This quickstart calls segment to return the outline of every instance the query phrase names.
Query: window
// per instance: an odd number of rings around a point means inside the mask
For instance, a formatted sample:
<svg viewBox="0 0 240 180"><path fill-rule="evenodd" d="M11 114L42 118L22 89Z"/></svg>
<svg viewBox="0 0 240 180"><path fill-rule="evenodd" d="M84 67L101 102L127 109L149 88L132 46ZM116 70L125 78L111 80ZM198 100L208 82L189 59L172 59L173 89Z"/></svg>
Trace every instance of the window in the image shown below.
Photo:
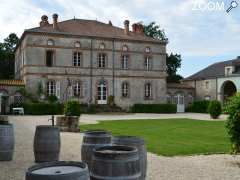
<svg viewBox="0 0 240 180"><path fill-rule="evenodd" d="M231 73L231 68L226 68L226 75L230 75Z"/></svg>
<svg viewBox="0 0 240 180"><path fill-rule="evenodd" d="M75 97L79 97L83 94L80 93L82 92L81 88L81 84L82 83L78 82L74 84L73 89L73 93Z"/></svg>
<svg viewBox="0 0 240 180"><path fill-rule="evenodd" d="M20 94L22 93L16 92L14 96L14 103L18 105L23 103L23 96Z"/></svg>
<svg viewBox="0 0 240 180"><path fill-rule="evenodd" d="M50 40L47 41L47 45L49 46L53 46L54 45L54 41L50 39Z"/></svg>
<svg viewBox="0 0 240 180"><path fill-rule="evenodd" d="M47 95L49 96L56 95L56 85L55 81L50 81L48 82L47 83Z"/></svg>
<svg viewBox="0 0 240 180"><path fill-rule="evenodd" d="M122 55L122 58L121 63L122 69L128 69L128 62L129 56L127 55Z"/></svg>
<svg viewBox="0 0 240 180"><path fill-rule="evenodd" d="M74 46L77 48L80 48L81 45L80 42L75 42Z"/></svg>
<svg viewBox="0 0 240 180"><path fill-rule="evenodd" d="M144 66L146 70L150 70L151 68L151 61L150 57L145 57L144 64Z"/></svg>
<svg viewBox="0 0 240 180"><path fill-rule="evenodd" d="M105 68L106 66L106 54L102 53L99 53L98 56L98 67L101 68Z"/></svg>
<svg viewBox="0 0 240 180"><path fill-rule="evenodd" d="M145 50L146 53L150 53L151 49L150 51L150 47L146 47Z"/></svg>
<svg viewBox="0 0 240 180"><path fill-rule="evenodd" d="M81 66L81 53L79 52L74 52L73 57L73 66Z"/></svg>
<svg viewBox="0 0 240 180"><path fill-rule="evenodd" d="M103 43L102 42L99 46L99 48L103 50L104 48L105 50L105 44Z"/></svg>
<svg viewBox="0 0 240 180"><path fill-rule="evenodd" d="M46 51L46 66L51 67L53 66L54 54L55 53L51 50L47 50L49 51Z"/></svg>
<svg viewBox="0 0 240 180"><path fill-rule="evenodd" d="M148 84L145 84L145 97L146 99L150 99L152 96L152 87L150 83L146 83Z"/></svg>
<svg viewBox="0 0 240 180"><path fill-rule="evenodd" d="M122 97L127 98L125 97L129 97L129 84L125 82L125 83L122 84Z"/></svg>
<svg viewBox="0 0 240 180"><path fill-rule="evenodd" d="M206 81L205 84L205 88L208 89L209 89L209 83L210 85L209 81Z"/></svg>
<svg viewBox="0 0 240 180"><path fill-rule="evenodd" d="M128 52L128 48L127 45L124 45L122 48L122 50L126 52L127 50Z"/></svg>

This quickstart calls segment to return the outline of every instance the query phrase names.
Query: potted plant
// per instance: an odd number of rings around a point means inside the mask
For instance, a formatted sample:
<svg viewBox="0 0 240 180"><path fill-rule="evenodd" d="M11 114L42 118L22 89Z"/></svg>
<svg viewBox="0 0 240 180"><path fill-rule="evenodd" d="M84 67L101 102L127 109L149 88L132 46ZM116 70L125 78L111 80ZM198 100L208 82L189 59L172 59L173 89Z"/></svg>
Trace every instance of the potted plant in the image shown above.
<svg viewBox="0 0 240 180"><path fill-rule="evenodd" d="M61 131L75 132L79 132L79 118L81 114L80 103L78 101L72 100L70 101L68 101L64 106L64 116L61 116L57 117L57 126L59 126Z"/></svg>

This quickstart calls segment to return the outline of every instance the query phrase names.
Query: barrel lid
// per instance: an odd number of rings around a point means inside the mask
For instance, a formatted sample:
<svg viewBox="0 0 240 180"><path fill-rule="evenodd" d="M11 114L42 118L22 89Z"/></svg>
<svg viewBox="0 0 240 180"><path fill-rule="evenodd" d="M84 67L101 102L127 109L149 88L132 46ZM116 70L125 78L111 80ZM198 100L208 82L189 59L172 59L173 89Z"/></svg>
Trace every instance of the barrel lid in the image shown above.
<svg viewBox="0 0 240 180"><path fill-rule="evenodd" d="M111 136L111 133L105 130L89 130L84 132L84 136L98 137L101 136L105 137L106 135L107 137Z"/></svg>
<svg viewBox="0 0 240 180"><path fill-rule="evenodd" d="M130 143L136 144L143 145L145 144L145 140L143 138L135 136L114 136L112 139L113 143L117 142L127 144L132 144Z"/></svg>
<svg viewBox="0 0 240 180"><path fill-rule="evenodd" d="M85 174L87 170L87 166L85 163L79 162L71 162L57 161L59 162L41 163L41 164L30 167L27 171L27 174L45 176L55 176L69 174L74 174L76 173L81 174Z"/></svg>
<svg viewBox="0 0 240 180"><path fill-rule="evenodd" d="M106 146L94 149L94 155L100 157L109 158L107 157L112 158L120 156L131 155L137 155L138 151L135 147L127 146L118 146L114 145L116 146Z"/></svg>

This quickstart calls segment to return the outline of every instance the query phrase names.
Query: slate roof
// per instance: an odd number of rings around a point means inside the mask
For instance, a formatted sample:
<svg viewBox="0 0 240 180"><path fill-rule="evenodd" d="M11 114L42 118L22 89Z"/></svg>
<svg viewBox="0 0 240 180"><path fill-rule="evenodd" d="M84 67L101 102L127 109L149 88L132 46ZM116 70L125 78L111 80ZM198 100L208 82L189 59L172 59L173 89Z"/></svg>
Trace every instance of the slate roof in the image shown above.
<svg viewBox="0 0 240 180"><path fill-rule="evenodd" d="M237 64L239 64L240 66L240 58L235 59L226 61L224 61L215 63L192 75L184 79L184 81L194 80L207 79L212 78L221 77L225 76L225 67L228 66L233 66Z"/></svg>
<svg viewBox="0 0 240 180"><path fill-rule="evenodd" d="M144 35L145 34L134 33L130 31L128 36L124 33L124 29L111 25L101 22L94 20L72 19L69 20L63 21L62 22L58 22L58 30L54 30L52 24L47 25L42 27L38 27L30 29L25 30L24 34L25 33L31 32L36 33L47 33L54 34L71 35L82 36L93 37L108 38L112 38L130 40L146 41L160 43L166 43L166 42L151 38Z"/></svg>
<svg viewBox="0 0 240 180"><path fill-rule="evenodd" d="M20 80L11 79L7 80L0 80L0 85L15 86L24 86L25 85L23 80Z"/></svg>

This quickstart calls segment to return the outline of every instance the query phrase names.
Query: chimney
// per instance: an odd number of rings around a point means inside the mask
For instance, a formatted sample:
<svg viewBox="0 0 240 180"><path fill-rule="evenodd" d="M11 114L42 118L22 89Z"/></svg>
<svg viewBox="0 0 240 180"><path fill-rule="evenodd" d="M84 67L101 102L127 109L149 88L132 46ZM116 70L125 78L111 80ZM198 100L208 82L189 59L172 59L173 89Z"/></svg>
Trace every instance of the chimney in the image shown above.
<svg viewBox="0 0 240 180"><path fill-rule="evenodd" d="M143 34L144 34L144 28L142 24L140 23L134 23L132 26L132 30L134 33Z"/></svg>
<svg viewBox="0 0 240 180"><path fill-rule="evenodd" d="M53 17L53 28L54 30L58 30L58 15L57 14L53 14L52 19Z"/></svg>
<svg viewBox="0 0 240 180"><path fill-rule="evenodd" d="M124 23L124 31L127 36L129 33L129 20L125 20Z"/></svg>
<svg viewBox="0 0 240 180"><path fill-rule="evenodd" d="M48 16L44 15L41 17L40 27L42 27L49 24L48 20Z"/></svg>
<svg viewBox="0 0 240 180"><path fill-rule="evenodd" d="M112 26L112 21L111 23L110 19L108 24L111 26Z"/></svg>

